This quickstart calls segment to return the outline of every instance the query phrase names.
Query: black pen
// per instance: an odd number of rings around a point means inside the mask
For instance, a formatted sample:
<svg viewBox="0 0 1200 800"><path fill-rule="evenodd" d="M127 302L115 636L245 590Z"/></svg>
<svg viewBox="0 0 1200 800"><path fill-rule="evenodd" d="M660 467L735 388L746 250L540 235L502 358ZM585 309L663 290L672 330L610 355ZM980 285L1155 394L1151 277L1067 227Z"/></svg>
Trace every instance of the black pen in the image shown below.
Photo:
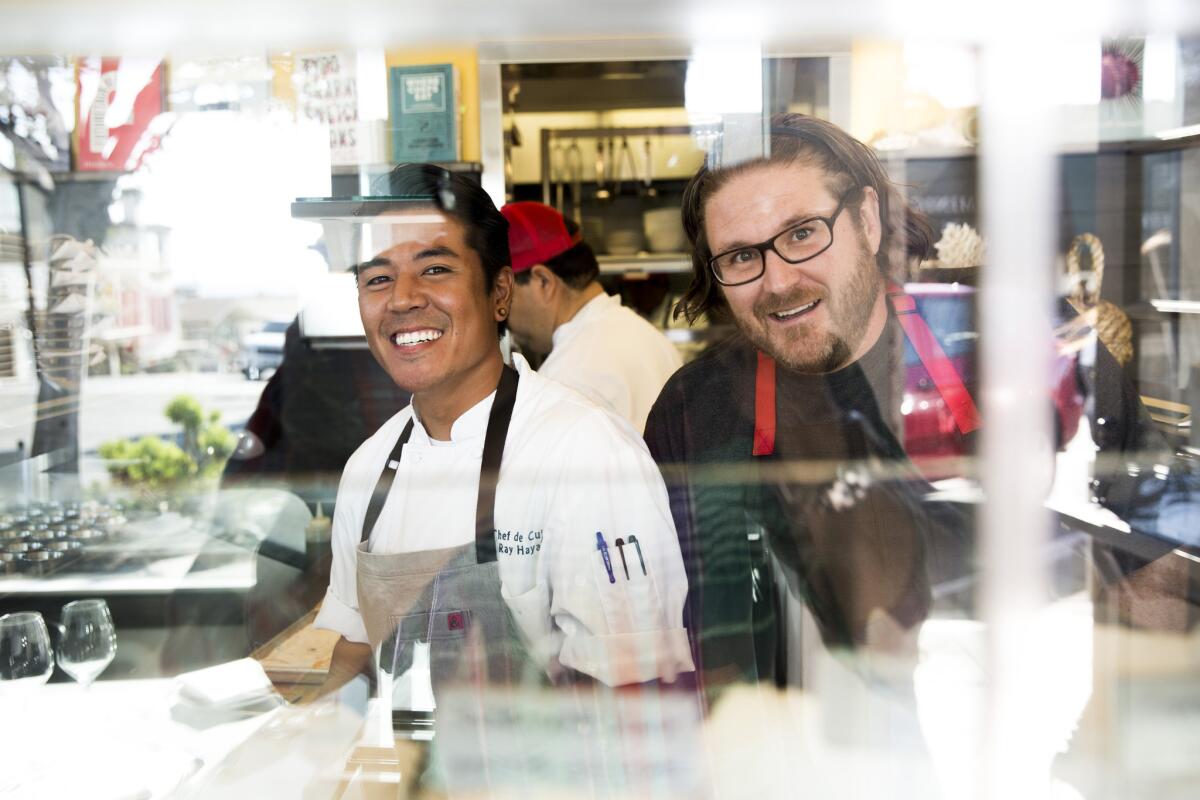
<svg viewBox="0 0 1200 800"><path fill-rule="evenodd" d="M647 573L640 545L635 535L630 535L628 538L628 542L634 545L636 549L643 574L643 575L647 575Z"/></svg>
<svg viewBox="0 0 1200 800"><path fill-rule="evenodd" d="M629 580L629 573L626 559L623 552L624 542L619 536L615 541L615 546L618 548L624 570L627 580Z"/></svg>

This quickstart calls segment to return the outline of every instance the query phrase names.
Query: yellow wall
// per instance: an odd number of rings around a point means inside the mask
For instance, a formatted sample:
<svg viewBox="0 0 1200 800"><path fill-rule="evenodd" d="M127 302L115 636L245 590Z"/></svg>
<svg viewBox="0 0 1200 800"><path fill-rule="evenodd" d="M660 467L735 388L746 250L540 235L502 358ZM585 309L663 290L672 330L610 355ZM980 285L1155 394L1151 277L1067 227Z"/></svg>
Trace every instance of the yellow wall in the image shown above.
<svg viewBox="0 0 1200 800"><path fill-rule="evenodd" d="M851 109L850 134L868 144L886 133L899 130L903 109L905 68L902 43L897 40L884 41L856 39L851 48Z"/></svg>
<svg viewBox="0 0 1200 800"><path fill-rule="evenodd" d="M289 53L269 55L269 61L272 71L272 97L284 104L294 112L296 108L296 94L293 73L295 66L295 54Z"/></svg>
<svg viewBox="0 0 1200 800"><path fill-rule="evenodd" d="M475 48L462 47L458 48L409 49L386 52L387 67L450 63L454 65L458 83L460 158L465 161L477 161L481 160L480 137L480 107L478 57Z"/></svg>

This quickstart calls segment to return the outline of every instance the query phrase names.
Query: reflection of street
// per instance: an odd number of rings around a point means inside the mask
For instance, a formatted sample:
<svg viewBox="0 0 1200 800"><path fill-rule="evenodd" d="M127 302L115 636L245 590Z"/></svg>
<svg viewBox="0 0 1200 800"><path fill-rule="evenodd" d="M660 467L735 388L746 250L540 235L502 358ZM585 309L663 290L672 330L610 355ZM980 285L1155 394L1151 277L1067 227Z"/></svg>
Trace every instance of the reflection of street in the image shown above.
<svg viewBox="0 0 1200 800"><path fill-rule="evenodd" d="M240 374L193 373L166 373L110 377L90 377L85 380L81 397L80 452L93 452L104 441L146 435L176 435L178 427L165 418L163 412L167 404L179 394L190 394L206 409L221 411L221 424L239 429L255 407L265 382L248 381ZM23 440L27 451L31 444L37 391L35 381L0 381L0 452L14 449Z"/></svg>

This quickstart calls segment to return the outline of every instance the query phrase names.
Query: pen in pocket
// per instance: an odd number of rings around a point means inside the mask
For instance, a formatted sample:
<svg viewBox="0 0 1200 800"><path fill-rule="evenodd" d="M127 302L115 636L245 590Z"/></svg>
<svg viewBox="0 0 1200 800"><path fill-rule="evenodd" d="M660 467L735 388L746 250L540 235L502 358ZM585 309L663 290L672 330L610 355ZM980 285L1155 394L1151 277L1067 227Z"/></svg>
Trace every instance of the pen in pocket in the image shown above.
<svg viewBox="0 0 1200 800"><path fill-rule="evenodd" d="M642 552L637 537L631 534L628 538L628 543L634 545L637 552L638 558L643 574L647 576L647 572Z"/></svg>
<svg viewBox="0 0 1200 800"><path fill-rule="evenodd" d="M624 550L625 543L622 538L618 537L615 541L615 545L617 546L627 581L629 579L629 572Z"/></svg>
<svg viewBox="0 0 1200 800"><path fill-rule="evenodd" d="M602 533L598 531L596 534L597 548L601 553L605 567L610 583L615 583L616 581L611 562L608 548Z"/></svg>

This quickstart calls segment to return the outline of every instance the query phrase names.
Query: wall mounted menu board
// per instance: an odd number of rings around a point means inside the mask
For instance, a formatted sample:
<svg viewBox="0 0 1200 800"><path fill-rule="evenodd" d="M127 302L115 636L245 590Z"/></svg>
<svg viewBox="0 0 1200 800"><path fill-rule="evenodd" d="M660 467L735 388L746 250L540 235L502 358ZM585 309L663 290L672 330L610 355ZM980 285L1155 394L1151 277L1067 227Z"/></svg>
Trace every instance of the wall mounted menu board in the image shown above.
<svg viewBox="0 0 1200 800"><path fill-rule="evenodd" d="M451 64L392 67L389 72L390 122L393 161L400 163L418 161L458 161L457 103L454 68Z"/></svg>

